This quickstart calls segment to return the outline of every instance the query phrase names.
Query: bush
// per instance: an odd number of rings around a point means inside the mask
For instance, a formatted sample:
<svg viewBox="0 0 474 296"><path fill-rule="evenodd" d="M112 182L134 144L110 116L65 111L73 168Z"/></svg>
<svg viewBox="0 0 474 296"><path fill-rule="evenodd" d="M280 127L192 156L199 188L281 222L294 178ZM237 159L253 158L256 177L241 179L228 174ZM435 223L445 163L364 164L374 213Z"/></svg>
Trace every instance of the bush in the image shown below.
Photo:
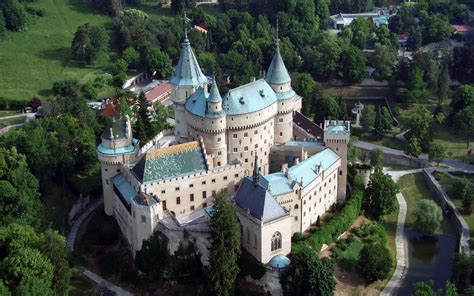
<svg viewBox="0 0 474 296"><path fill-rule="evenodd" d="M264 265L256 260L254 257L249 254L244 250L242 250L242 254L239 259L238 261L238 265L240 270L240 274L241 276L245 276L250 275L253 279L257 280L261 279L266 272L266 269Z"/></svg>
<svg viewBox="0 0 474 296"><path fill-rule="evenodd" d="M0 97L0 110L18 110L23 108L29 105L29 101L27 100L12 100L2 97Z"/></svg>
<svg viewBox="0 0 474 296"><path fill-rule="evenodd" d="M84 245L110 245L118 241L120 236L120 231L118 226L113 217L106 216L103 211L97 211L94 215L87 227L87 231L84 235Z"/></svg>
<svg viewBox="0 0 474 296"><path fill-rule="evenodd" d="M387 278L392 266L392 257L387 247L378 243L373 244L366 244L362 249L360 255L359 268L363 275L366 279L372 282L383 279Z"/></svg>
<svg viewBox="0 0 474 296"><path fill-rule="evenodd" d="M297 232L293 234L292 240L295 244L296 243L300 241L304 240L304 236L303 233L299 232Z"/></svg>

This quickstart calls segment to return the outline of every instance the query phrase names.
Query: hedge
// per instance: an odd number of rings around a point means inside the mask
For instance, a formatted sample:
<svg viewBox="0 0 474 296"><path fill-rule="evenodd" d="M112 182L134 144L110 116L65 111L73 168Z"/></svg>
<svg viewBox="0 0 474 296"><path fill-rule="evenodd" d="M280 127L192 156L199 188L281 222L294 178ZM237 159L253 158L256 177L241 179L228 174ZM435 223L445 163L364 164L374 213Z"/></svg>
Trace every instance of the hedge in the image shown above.
<svg viewBox="0 0 474 296"><path fill-rule="evenodd" d="M364 193L364 186L361 178L357 176L354 180L352 196L338 216L333 219L309 236L306 241L313 249L320 250L323 244L329 244L338 238L342 233L348 229L359 215L361 210Z"/></svg>

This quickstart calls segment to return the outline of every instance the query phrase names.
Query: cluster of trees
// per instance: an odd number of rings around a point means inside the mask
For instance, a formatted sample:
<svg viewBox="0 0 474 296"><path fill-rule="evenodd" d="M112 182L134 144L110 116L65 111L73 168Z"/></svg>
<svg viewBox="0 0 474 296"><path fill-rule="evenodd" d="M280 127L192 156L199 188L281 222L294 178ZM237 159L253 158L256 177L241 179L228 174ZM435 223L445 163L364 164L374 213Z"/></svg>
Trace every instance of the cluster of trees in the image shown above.
<svg viewBox="0 0 474 296"><path fill-rule="evenodd" d="M361 119L360 123L364 130L372 132L374 136L378 137L389 131L393 129L393 123L392 125L393 120L387 107L378 105L379 106L369 105L365 105L361 115Z"/></svg>
<svg viewBox="0 0 474 296"><path fill-rule="evenodd" d="M464 251L460 252L455 254L452 263L453 263L452 280L453 282L459 290L460 293L464 292L466 294L471 296L474 292L474 282L473 278L474 272L474 259L469 254Z"/></svg>
<svg viewBox="0 0 474 296"><path fill-rule="evenodd" d="M470 147L470 140L474 135L474 85L461 85L453 97L451 103L452 111L450 115L450 119L459 132L466 136L467 146L468 150Z"/></svg>
<svg viewBox="0 0 474 296"><path fill-rule="evenodd" d="M384 174L381 167L377 166L376 165L374 173L370 176L370 180L366 189L364 201L364 206L365 212L376 220L380 220L384 216L393 212L396 208L396 195L399 191L398 186L388 174Z"/></svg>
<svg viewBox="0 0 474 296"><path fill-rule="evenodd" d="M449 296L457 296L459 295L457 287L452 283L448 281L446 284L446 289L444 293L443 294L443 289L440 289L436 290L434 286L434 282L432 281L428 281L426 282L421 282L415 283L415 291L414 296L440 296L444 295Z"/></svg>
<svg viewBox="0 0 474 296"><path fill-rule="evenodd" d="M97 26L90 26L89 24L85 24L78 27L71 44L71 54L73 59L84 62L89 63L93 62L99 54L107 49L109 41L109 36L103 27Z"/></svg>
<svg viewBox="0 0 474 296"><path fill-rule="evenodd" d="M0 4L0 38L6 30L13 31L22 31L26 30L29 19L29 15L44 16L44 11L27 6L25 6L25 2L34 2L35 0L30 1L8 0L3 0Z"/></svg>

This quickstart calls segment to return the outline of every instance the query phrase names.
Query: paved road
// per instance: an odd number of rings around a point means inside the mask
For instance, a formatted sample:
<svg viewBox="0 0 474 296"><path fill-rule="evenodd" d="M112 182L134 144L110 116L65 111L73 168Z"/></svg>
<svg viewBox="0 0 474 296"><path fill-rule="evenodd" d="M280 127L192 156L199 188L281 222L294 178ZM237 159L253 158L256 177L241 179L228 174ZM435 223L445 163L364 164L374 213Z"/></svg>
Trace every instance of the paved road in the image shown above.
<svg viewBox="0 0 474 296"><path fill-rule="evenodd" d="M75 244L77 233L80 227L86 218L96 209L103 204L103 199L101 198L95 202L82 214L75 220L67 238L67 248L69 252L73 252Z"/></svg>
<svg viewBox="0 0 474 296"><path fill-rule="evenodd" d="M399 207L399 213L397 222L396 239L396 261L397 265L394 273L382 292L381 291L381 295L393 295L397 289L401 287L402 282L406 275L409 263L408 260L408 245L404 230L405 223L407 211L407 205L404 197L402 193L398 193L396 196ZM402 176L409 174L421 172L421 169L414 170L394 171L386 171L392 178L396 182Z"/></svg>
<svg viewBox="0 0 474 296"><path fill-rule="evenodd" d="M81 270L81 274L83 275L93 282L99 286L104 287L109 290L115 293L115 295L124 296L130 296L135 295L113 284L87 269L82 267Z"/></svg>

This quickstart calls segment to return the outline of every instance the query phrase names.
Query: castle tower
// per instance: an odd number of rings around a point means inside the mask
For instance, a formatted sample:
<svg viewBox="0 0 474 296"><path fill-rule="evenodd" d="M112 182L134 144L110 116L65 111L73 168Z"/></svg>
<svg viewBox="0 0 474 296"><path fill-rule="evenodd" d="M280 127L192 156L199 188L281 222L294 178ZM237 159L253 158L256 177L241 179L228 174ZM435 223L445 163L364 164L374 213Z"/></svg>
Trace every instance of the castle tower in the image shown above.
<svg viewBox="0 0 474 296"><path fill-rule="evenodd" d="M189 135L185 115L185 110L184 105L189 97L200 87L205 87L207 83L207 78L202 72L192 49L186 31L185 36L182 46L180 57L173 76L171 77L170 81L172 85L172 90L171 99L174 103L175 123L175 133L177 141L181 143L189 140Z"/></svg>
<svg viewBox="0 0 474 296"><path fill-rule="evenodd" d="M227 158L226 123L226 115L222 107L222 99L215 78L214 79L206 101L205 124L205 128L209 134L204 137L204 140L207 153L212 156L213 162L213 167L217 167L226 165L228 161Z"/></svg>
<svg viewBox="0 0 474 296"><path fill-rule="evenodd" d="M341 121L325 120L324 125L324 140L325 146L331 148L335 152L341 157L341 167L338 174L338 200L344 201L346 197L347 171L347 159L348 145L350 138L350 121Z"/></svg>
<svg viewBox="0 0 474 296"><path fill-rule="evenodd" d="M101 164L102 184L103 188L104 208L107 215L112 215L113 211L113 187L112 178L120 173L120 168L122 164L127 164L134 159L139 147L139 140L133 139L130 121L127 115L126 119L114 120L111 127L104 131L101 137L101 143L97 148L98 158Z"/></svg>
<svg viewBox="0 0 474 296"><path fill-rule="evenodd" d="M266 75L265 79L275 92L276 92L278 100L277 109L277 116L275 117L274 130L274 143L283 143L291 140L293 136L293 112L301 110L301 99L293 90L291 86L291 79L281 56L279 48L279 41L277 35L276 50Z"/></svg>

